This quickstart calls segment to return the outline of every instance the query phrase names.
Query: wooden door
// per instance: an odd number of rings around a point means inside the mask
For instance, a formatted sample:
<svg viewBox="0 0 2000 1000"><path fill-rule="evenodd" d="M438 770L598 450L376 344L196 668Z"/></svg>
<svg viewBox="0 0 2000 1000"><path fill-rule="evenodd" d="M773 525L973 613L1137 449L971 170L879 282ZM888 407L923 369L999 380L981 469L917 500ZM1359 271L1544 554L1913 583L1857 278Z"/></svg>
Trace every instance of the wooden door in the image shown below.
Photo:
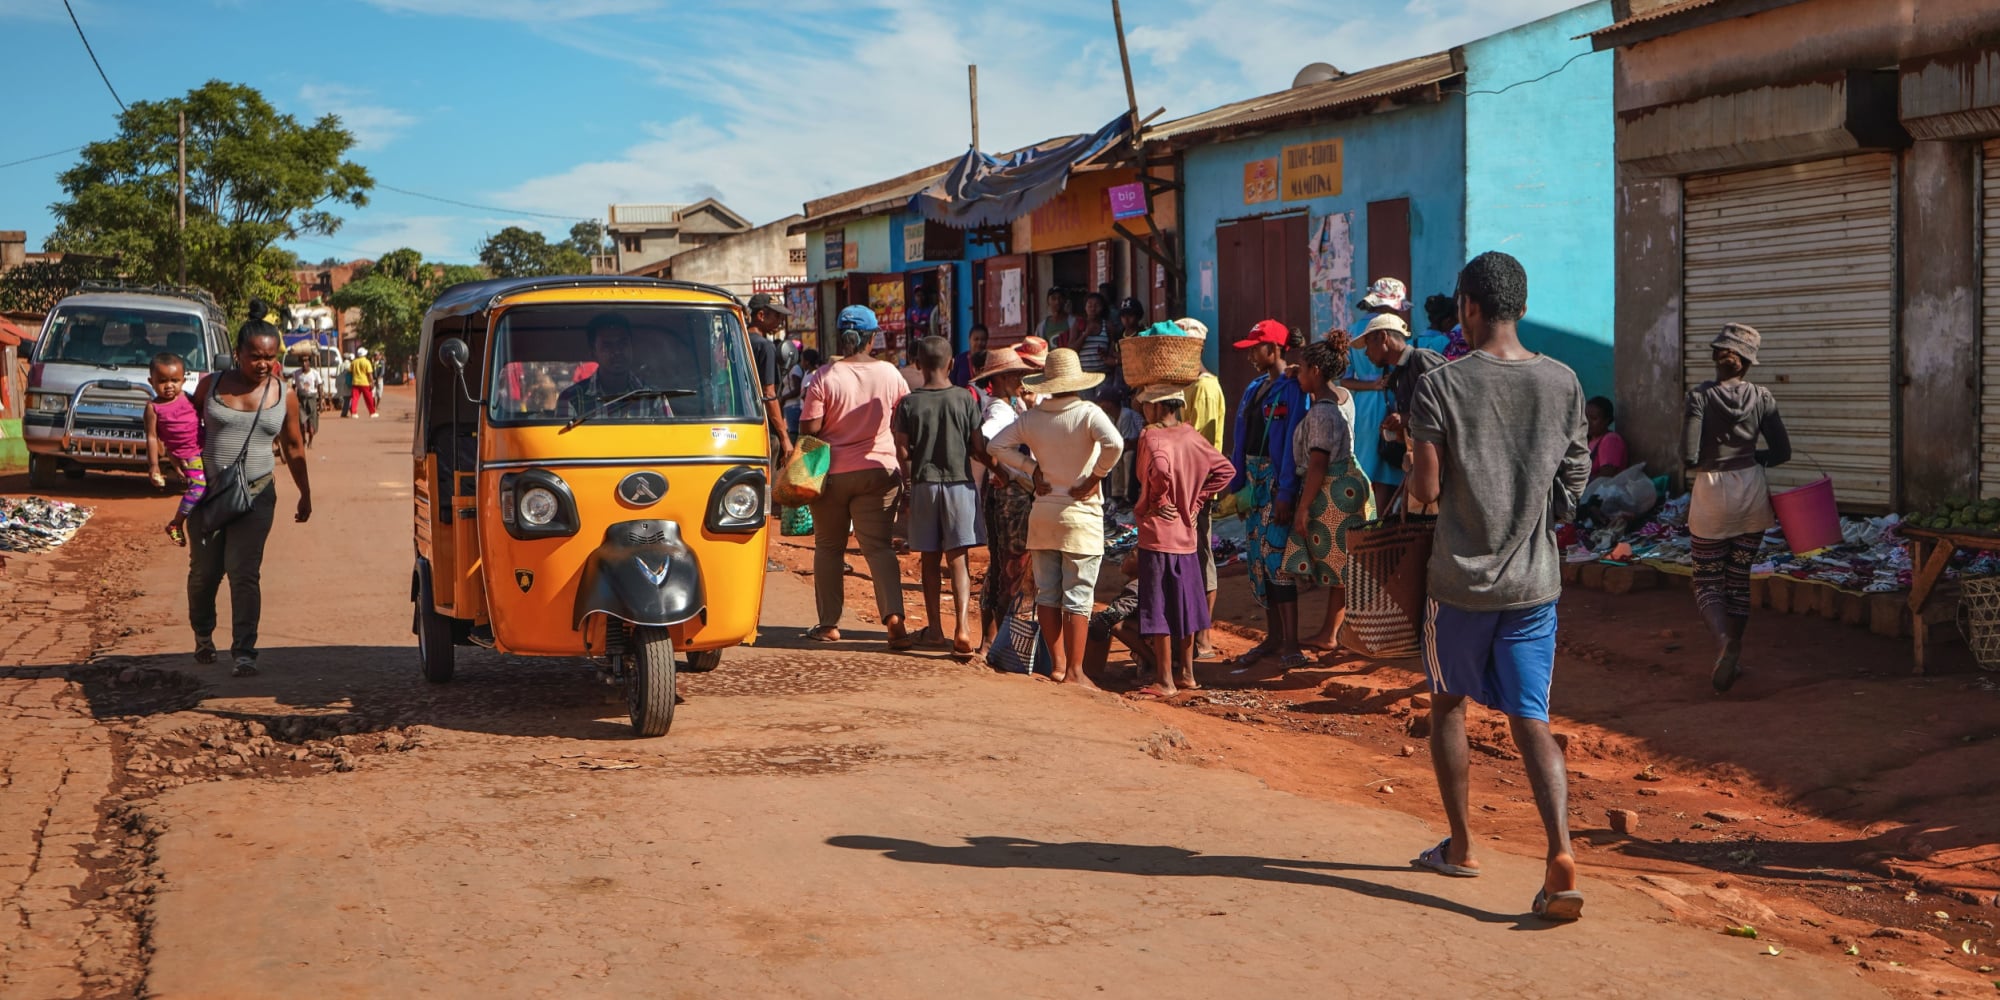
<svg viewBox="0 0 2000 1000"><path fill-rule="evenodd" d="M990 258L985 261L982 295L982 310L989 333L989 348L1013 346L1029 333L1031 292L1029 285L1028 259L1026 255L1016 254Z"/></svg>
<svg viewBox="0 0 2000 1000"><path fill-rule="evenodd" d="M1407 198L1371 202L1367 207L1367 272L1364 279L1370 283L1380 278L1391 277L1401 280L1415 302L1420 300L1412 280L1411 240L1409 219L1410 205Z"/></svg>

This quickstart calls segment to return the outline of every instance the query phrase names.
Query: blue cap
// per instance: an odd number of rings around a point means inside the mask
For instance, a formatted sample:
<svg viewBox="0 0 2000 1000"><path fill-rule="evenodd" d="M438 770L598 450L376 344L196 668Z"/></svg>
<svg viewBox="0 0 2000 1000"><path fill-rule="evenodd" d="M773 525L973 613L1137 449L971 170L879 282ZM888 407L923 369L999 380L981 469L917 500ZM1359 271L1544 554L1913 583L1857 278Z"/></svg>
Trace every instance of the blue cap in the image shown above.
<svg viewBox="0 0 2000 1000"><path fill-rule="evenodd" d="M879 327L876 315L869 307L860 305L851 305L841 310L837 318L837 328L843 330L856 330L870 332L876 331Z"/></svg>

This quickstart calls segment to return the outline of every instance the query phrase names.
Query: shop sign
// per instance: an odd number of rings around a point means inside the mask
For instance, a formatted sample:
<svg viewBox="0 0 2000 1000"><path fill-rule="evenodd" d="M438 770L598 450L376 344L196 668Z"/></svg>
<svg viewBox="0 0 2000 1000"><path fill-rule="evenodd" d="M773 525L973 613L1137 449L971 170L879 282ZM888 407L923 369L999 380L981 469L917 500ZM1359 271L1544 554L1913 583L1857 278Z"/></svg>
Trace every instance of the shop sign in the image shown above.
<svg viewBox="0 0 2000 1000"><path fill-rule="evenodd" d="M1086 245L1095 241L1118 238L1115 231L1110 189L1136 182L1137 172L1130 168L1073 174L1064 192L1031 214L1031 246L1038 253ZM1128 227L1141 236L1151 231L1149 221L1142 218Z"/></svg>
<svg viewBox="0 0 2000 1000"><path fill-rule="evenodd" d="M923 219L905 224L903 228L904 256L906 261L925 261L925 244L926 224Z"/></svg>
<svg viewBox="0 0 2000 1000"><path fill-rule="evenodd" d="M797 275L775 275L773 276L753 276L751 282L751 290L753 294L760 293L779 294L788 284L797 280Z"/></svg>
<svg viewBox="0 0 2000 1000"><path fill-rule="evenodd" d="M817 330L818 308L818 287L812 284L789 284L784 287L784 298L789 314L786 324L788 331L799 333L810 332Z"/></svg>
<svg viewBox="0 0 2000 1000"><path fill-rule="evenodd" d="M1131 183L1118 185L1108 190L1112 218L1117 221L1147 215L1147 202L1143 183L1135 181Z"/></svg>
<svg viewBox="0 0 2000 1000"><path fill-rule="evenodd" d="M1243 169L1243 199L1245 204L1256 204L1278 200L1278 158L1266 158L1246 162Z"/></svg>
<svg viewBox="0 0 2000 1000"><path fill-rule="evenodd" d="M854 270L860 267L860 254L861 248L859 242L846 242L843 248L844 252L842 266L844 270Z"/></svg>
<svg viewBox="0 0 2000 1000"><path fill-rule="evenodd" d="M1343 140L1333 139L1288 147L1282 149L1280 179L1284 201L1297 201L1339 196L1342 192Z"/></svg>
<svg viewBox="0 0 2000 1000"><path fill-rule="evenodd" d="M906 317L905 280L902 275L886 275L872 280L868 286L869 307L876 313L880 327L887 333L900 334L904 329Z"/></svg>
<svg viewBox="0 0 2000 1000"><path fill-rule="evenodd" d="M848 266L846 262L844 230L828 230L822 234L824 249L824 269L830 271L841 270Z"/></svg>

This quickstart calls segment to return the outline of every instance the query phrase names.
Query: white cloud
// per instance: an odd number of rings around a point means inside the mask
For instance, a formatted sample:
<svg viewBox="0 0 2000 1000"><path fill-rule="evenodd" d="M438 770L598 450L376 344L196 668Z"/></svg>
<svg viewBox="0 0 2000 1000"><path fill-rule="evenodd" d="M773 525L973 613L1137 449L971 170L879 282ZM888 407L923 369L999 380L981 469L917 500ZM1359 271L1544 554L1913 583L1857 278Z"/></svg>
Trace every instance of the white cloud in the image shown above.
<svg viewBox="0 0 2000 1000"><path fill-rule="evenodd" d="M368 91L336 84L308 84L300 88L299 99L314 115L335 114L355 137L357 151L379 150L418 120L415 116L395 108L370 102Z"/></svg>

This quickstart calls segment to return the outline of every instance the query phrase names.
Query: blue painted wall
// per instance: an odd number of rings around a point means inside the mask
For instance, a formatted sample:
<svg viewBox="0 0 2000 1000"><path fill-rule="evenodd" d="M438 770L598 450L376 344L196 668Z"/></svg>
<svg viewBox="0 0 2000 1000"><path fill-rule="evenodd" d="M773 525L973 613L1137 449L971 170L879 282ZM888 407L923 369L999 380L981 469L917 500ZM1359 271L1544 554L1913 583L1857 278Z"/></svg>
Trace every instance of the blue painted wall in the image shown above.
<svg viewBox="0 0 2000 1000"><path fill-rule="evenodd" d="M1419 300L1432 292L1449 292L1462 261L1465 154L1462 102L1449 98L1442 104L1420 106L1328 124L1191 149L1185 154L1188 313L1219 332L1218 314L1222 279L1217 258L1216 225L1223 220L1307 208L1312 225L1329 213L1350 213L1353 260L1348 307L1368 286L1366 205L1373 201L1410 198L1413 295ZM1283 147L1335 138L1343 139L1343 187L1339 196L1302 201L1272 201L1251 205L1244 203L1243 168L1247 162L1279 156ZM1316 340L1334 318L1323 296L1315 296L1312 337ZM1200 277L1203 264L1217 269L1215 300L1203 301ZM1228 335L1210 337L1207 364L1214 370Z"/></svg>
<svg viewBox="0 0 2000 1000"><path fill-rule="evenodd" d="M964 351L970 346L968 337L974 314L972 296L973 262L998 255L992 244L976 245L968 238L961 258L956 261L920 261L913 263L907 259L903 238L903 227L921 217L910 213L898 212L890 216L891 250L890 270L897 273L933 270L949 262L953 267L953 299L952 336L955 351Z"/></svg>
<svg viewBox="0 0 2000 1000"><path fill-rule="evenodd" d="M1468 94L1459 100L1465 109L1465 256L1498 249L1521 259L1529 278L1528 313L1521 330L1528 347L1557 357L1576 370L1588 394L1610 394L1612 387L1613 308L1615 291L1613 54L1589 53L1547 79L1527 84L1591 49L1589 40L1574 37L1614 21L1609 0L1600 0L1465 46Z"/></svg>

